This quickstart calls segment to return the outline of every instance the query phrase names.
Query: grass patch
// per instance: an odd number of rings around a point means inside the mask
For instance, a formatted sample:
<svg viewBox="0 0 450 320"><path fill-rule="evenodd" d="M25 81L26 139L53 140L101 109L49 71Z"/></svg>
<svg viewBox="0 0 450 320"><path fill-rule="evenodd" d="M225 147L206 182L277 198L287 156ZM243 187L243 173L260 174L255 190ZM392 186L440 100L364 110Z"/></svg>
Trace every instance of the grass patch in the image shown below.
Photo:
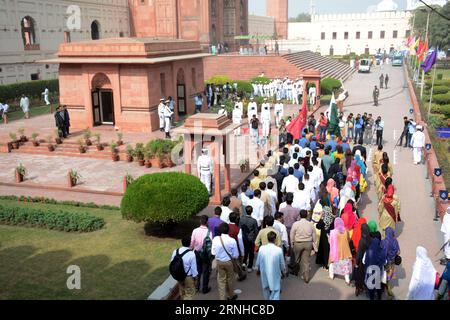
<svg viewBox="0 0 450 320"><path fill-rule="evenodd" d="M53 111L54 109L55 111L56 105L43 105L45 106L31 107L30 110L30 117L34 117L46 114L50 114L51 106ZM24 119L24 114L22 110L20 109L21 110L11 111L13 112L8 112L8 118L9 122Z"/></svg>
<svg viewBox="0 0 450 320"><path fill-rule="evenodd" d="M146 299L151 292L165 280L168 275L168 265L172 251L180 244L178 239L148 237L144 235L144 225L123 220L119 211L90 208L72 207L54 204L22 203L12 200L0 200L1 205L39 208L53 210L57 208L75 213L87 213L104 219L106 223L105 229L85 234L75 234L42 229L0 225L0 299ZM66 285L67 277L66 271L69 265L78 265L81 270L81 290L69 290Z"/></svg>

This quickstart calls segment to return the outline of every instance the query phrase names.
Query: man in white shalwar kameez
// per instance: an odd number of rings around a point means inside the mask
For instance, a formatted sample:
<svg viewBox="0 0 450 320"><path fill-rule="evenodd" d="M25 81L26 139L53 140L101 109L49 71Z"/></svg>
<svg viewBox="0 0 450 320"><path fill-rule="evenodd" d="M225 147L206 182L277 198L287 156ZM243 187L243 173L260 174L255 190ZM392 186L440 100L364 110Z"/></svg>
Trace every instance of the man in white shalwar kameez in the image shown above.
<svg viewBox="0 0 450 320"><path fill-rule="evenodd" d="M50 105L49 96L49 89L47 88L45 88L44 92L42 92L43 97L44 95L44 100L46 104L46 105Z"/></svg>
<svg viewBox="0 0 450 320"><path fill-rule="evenodd" d="M284 107L280 100L278 100L274 107L275 116L276 124L277 129L280 125L280 123L284 115Z"/></svg>
<svg viewBox="0 0 450 320"><path fill-rule="evenodd" d="M242 112L238 104L237 105L236 103L235 108L232 113L232 118L233 124L241 124L242 118ZM241 132L241 130L239 126L238 128L234 130L234 134L235 136L239 136Z"/></svg>
<svg viewBox="0 0 450 320"><path fill-rule="evenodd" d="M417 131L412 135L411 141L411 145L413 148L413 154L414 164L420 164L422 161L423 148L425 147L425 136L423 132L423 128L422 126L418 126L416 127Z"/></svg>
<svg viewBox="0 0 450 320"><path fill-rule="evenodd" d="M270 133L271 115L270 105L267 101L267 97L262 105L261 114L262 130L262 136L268 138Z"/></svg>
<svg viewBox="0 0 450 320"><path fill-rule="evenodd" d="M161 98L158 107L158 113L159 121L160 131L163 132L165 127L165 120L164 113L165 105L164 103L165 99L163 98Z"/></svg>
<svg viewBox="0 0 450 320"><path fill-rule="evenodd" d="M275 245L276 233L274 232L268 232L268 244L261 246L259 250L256 263L257 273L261 277L261 281L263 292L264 300L280 300L281 282L281 278L286 272L286 267L283 252L281 248Z"/></svg>

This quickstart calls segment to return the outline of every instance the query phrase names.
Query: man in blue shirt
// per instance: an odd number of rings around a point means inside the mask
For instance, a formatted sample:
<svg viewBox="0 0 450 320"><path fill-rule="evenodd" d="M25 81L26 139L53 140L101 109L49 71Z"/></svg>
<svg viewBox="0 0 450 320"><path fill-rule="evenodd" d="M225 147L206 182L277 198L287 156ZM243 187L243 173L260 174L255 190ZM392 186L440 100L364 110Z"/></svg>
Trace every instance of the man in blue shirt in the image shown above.
<svg viewBox="0 0 450 320"><path fill-rule="evenodd" d="M316 137L314 136L312 136L312 141L310 143L309 147L313 152L316 151L317 147Z"/></svg>
<svg viewBox="0 0 450 320"><path fill-rule="evenodd" d="M331 153L335 151L336 150L337 142L335 140L335 135L331 135L331 139L326 142L325 147L325 148L330 147L331 149Z"/></svg>
<svg viewBox="0 0 450 320"><path fill-rule="evenodd" d="M410 144L412 136L416 131L416 124L413 119L410 119L408 126L407 141L407 143L408 147L412 148L411 144Z"/></svg>
<svg viewBox="0 0 450 320"><path fill-rule="evenodd" d="M344 153L345 155L346 151L350 149L350 147L348 143L348 139L346 137L345 139L344 137L343 142L341 145Z"/></svg>
<svg viewBox="0 0 450 320"><path fill-rule="evenodd" d="M364 121L362 118L360 114L358 114L355 120L355 130L354 143L356 143L359 139L361 136L362 138Z"/></svg>
<svg viewBox="0 0 450 320"><path fill-rule="evenodd" d="M303 175L302 171L300 169L300 165L301 164L297 163L295 164L294 165L294 173L293 175L298 179L300 180L298 181L302 181Z"/></svg>
<svg viewBox="0 0 450 320"><path fill-rule="evenodd" d="M203 102L202 97L199 93L199 95L195 96L194 100L195 104L195 107L196 113L202 112L201 111L202 106Z"/></svg>
<svg viewBox="0 0 450 320"><path fill-rule="evenodd" d="M306 135L303 131L302 136L302 137L299 141L299 145L303 148L305 148L306 144L309 141L306 139Z"/></svg>

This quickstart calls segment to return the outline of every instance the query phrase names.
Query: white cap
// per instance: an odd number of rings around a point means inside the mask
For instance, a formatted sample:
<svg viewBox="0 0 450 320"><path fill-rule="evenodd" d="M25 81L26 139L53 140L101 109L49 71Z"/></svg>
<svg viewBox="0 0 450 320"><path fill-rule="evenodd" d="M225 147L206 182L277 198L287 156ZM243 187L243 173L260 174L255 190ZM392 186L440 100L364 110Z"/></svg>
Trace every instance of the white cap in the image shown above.
<svg viewBox="0 0 450 320"><path fill-rule="evenodd" d="M420 125L416 125L418 126L416 127L418 130L422 130L424 128Z"/></svg>
<svg viewBox="0 0 450 320"><path fill-rule="evenodd" d="M225 104L224 106L223 104L219 107L224 108L225 108Z"/></svg>

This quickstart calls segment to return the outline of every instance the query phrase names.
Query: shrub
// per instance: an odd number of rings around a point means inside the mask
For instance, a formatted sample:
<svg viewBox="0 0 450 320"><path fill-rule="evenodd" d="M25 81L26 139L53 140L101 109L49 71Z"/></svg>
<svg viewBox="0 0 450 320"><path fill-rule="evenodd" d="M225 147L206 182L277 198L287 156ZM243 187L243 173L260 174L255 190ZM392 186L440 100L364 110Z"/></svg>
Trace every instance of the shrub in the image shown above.
<svg viewBox="0 0 450 320"><path fill-rule="evenodd" d="M257 83L268 84L272 81L268 78L266 77L257 76L259 77L256 77L250 80L250 83Z"/></svg>
<svg viewBox="0 0 450 320"><path fill-rule="evenodd" d="M41 94L46 87L53 93L59 94L59 83L58 79L54 79L50 80L42 80L26 82L4 85L0 85L0 101L4 102L16 100L23 94L25 94L30 98L41 98Z"/></svg>
<svg viewBox="0 0 450 320"><path fill-rule="evenodd" d="M448 86L434 86L433 91L433 95L440 94L444 94L450 91L450 87ZM428 92L431 93L431 90Z"/></svg>
<svg viewBox="0 0 450 320"><path fill-rule="evenodd" d="M139 222L143 221L164 224L189 220L192 216L196 214L207 206L209 202L209 196L206 188L197 177L177 172L159 173L146 175L142 176L129 186L121 202L121 210L123 218Z"/></svg>
<svg viewBox="0 0 450 320"><path fill-rule="evenodd" d="M321 90L320 94L323 95L330 95L336 90L340 89L342 86L341 82L339 80L332 78L325 78L327 79L323 79L320 84L321 88Z"/></svg>
<svg viewBox="0 0 450 320"><path fill-rule="evenodd" d="M252 94L253 92L253 87L251 83L247 81L238 80L234 82L238 83L237 84L237 88L238 92L243 92L247 94Z"/></svg>
<svg viewBox="0 0 450 320"><path fill-rule="evenodd" d="M450 79L446 79L444 80L435 80L435 84L434 82L435 87L438 86L445 86L450 87ZM429 80L425 81L426 88L431 88L432 86L432 80Z"/></svg>
<svg viewBox="0 0 450 320"><path fill-rule="evenodd" d="M234 82L227 76L223 75L218 75L214 76L205 82L207 84L224 85L228 82L230 85Z"/></svg>
<svg viewBox="0 0 450 320"><path fill-rule="evenodd" d="M450 93L446 93L448 94L439 94L433 95L433 101L437 104L441 105L450 104Z"/></svg>
<svg viewBox="0 0 450 320"><path fill-rule="evenodd" d="M431 112L437 114L442 114L446 116L446 117L450 117L450 104L440 105L433 104L431 108Z"/></svg>
<svg viewBox="0 0 450 320"><path fill-rule="evenodd" d="M438 74L437 75L437 80L442 80L443 79L443 75L444 74L440 73Z"/></svg>
<svg viewBox="0 0 450 320"><path fill-rule="evenodd" d="M77 213L65 212L61 210L38 209L22 207L7 207L0 205L0 224L17 225L22 225L49 229L70 232L90 232L98 230L104 227L105 223L104 219L92 216L86 213L79 214Z"/></svg>
<svg viewBox="0 0 450 320"><path fill-rule="evenodd" d="M435 129L444 126L446 122L445 120L445 116L440 114L431 114L428 122L429 126Z"/></svg>
<svg viewBox="0 0 450 320"><path fill-rule="evenodd" d="M58 201L54 199L43 197L29 197L21 196L19 197L11 195L12 196L0 196L0 200L10 200L22 202L39 203L59 205L73 206L77 207L98 208L108 210L119 210L119 208L114 206L104 205L98 205L92 202L88 203L84 203L75 201Z"/></svg>

